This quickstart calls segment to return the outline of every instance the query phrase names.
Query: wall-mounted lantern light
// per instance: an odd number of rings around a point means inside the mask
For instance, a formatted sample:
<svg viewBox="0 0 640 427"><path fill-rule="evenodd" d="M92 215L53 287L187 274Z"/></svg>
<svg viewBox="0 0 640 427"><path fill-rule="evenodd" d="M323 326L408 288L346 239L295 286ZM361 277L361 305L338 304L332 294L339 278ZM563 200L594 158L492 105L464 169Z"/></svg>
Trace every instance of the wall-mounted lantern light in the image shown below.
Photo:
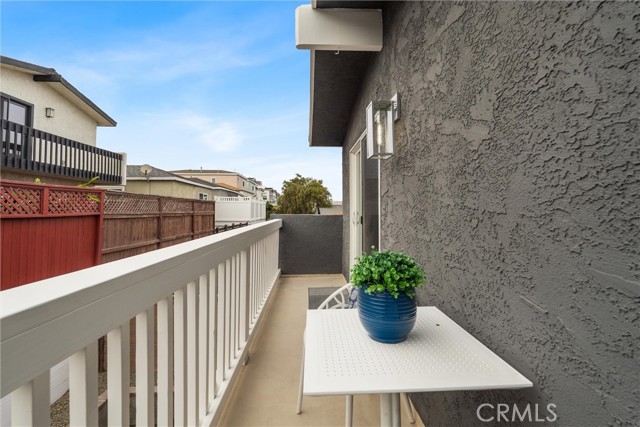
<svg viewBox="0 0 640 427"><path fill-rule="evenodd" d="M45 113L46 117L51 118L53 118L55 114L55 109L50 107L46 107L45 109Z"/></svg>
<svg viewBox="0 0 640 427"><path fill-rule="evenodd" d="M390 101L373 101L368 105L366 110L367 136L367 158L372 159L385 159L390 158L393 154L393 124L400 118L400 106L397 92Z"/></svg>

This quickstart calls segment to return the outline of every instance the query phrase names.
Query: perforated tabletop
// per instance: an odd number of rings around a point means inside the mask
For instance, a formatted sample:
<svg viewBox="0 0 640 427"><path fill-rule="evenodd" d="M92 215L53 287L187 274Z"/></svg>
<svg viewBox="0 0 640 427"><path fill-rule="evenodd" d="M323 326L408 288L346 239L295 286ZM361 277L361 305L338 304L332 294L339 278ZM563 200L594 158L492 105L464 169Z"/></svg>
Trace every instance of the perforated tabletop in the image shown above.
<svg viewBox="0 0 640 427"><path fill-rule="evenodd" d="M419 307L416 325L406 341L398 344L383 344L370 339L359 321L357 310L308 310L305 341L304 395L388 393L519 388L531 387L532 383L435 307Z"/></svg>

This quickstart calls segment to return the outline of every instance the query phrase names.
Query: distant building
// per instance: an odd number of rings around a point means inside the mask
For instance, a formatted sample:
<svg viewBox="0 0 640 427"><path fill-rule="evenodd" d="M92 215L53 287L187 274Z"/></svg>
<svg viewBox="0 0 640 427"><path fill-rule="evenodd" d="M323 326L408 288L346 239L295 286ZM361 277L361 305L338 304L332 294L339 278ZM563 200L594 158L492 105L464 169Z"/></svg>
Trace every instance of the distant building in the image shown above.
<svg viewBox="0 0 640 427"><path fill-rule="evenodd" d="M332 205L332 207L323 207L319 208L320 212L320 215L341 215L343 214L343 210L342 201L334 201Z"/></svg>
<svg viewBox="0 0 640 427"><path fill-rule="evenodd" d="M277 191L270 187L264 187L261 185L259 185L257 195L257 199L262 201L268 202L272 205L276 205L279 194Z"/></svg>
<svg viewBox="0 0 640 427"><path fill-rule="evenodd" d="M52 68L47 68L0 55L1 77L0 81L2 144L0 163L2 178L32 182L37 178L49 184L77 184L98 176L96 183L111 185L121 184L125 173L126 157L122 154L96 148L97 126L115 127L117 122L108 115Z"/></svg>
<svg viewBox="0 0 640 427"><path fill-rule="evenodd" d="M230 188L241 193L245 197L251 197L255 199L258 187L258 181L254 178L248 178L237 172L222 170L183 169L171 171L171 173L187 178L195 178L214 184L224 184Z"/></svg>
<svg viewBox="0 0 640 427"><path fill-rule="evenodd" d="M214 200L215 197L236 197L241 196L240 192L235 190L229 186L224 184L213 184L198 178L187 178L152 166L150 171L145 174L141 165L129 165L127 168L127 178L125 191L140 194L149 194L173 197L206 200Z"/></svg>

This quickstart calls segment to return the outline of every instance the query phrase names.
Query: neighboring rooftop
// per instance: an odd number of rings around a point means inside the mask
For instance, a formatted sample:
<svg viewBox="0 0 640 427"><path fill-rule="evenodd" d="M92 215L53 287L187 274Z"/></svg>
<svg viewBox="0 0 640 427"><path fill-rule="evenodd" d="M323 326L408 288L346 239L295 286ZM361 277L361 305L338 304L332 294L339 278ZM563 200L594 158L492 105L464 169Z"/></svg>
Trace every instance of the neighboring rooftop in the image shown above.
<svg viewBox="0 0 640 427"><path fill-rule="evenodd" d="M195 182L198 182L209 185L209 186L214 187L227 189L238 193L237 188L227 184L218 182L214 184L211 183L207 181L203 180L199 178L184 178Z"/></svg>
<svg viewBox="0 0 640 427"><path fill-rule="evenodd" d="M140 179L161 180L174 180L212 189L222 189L232 191L239 194L237 190L233 187L228 185L219 183L213 184L204 180L196 178L189 178L178 175L152 166L151 171L145 175L141 169L141 165L127 165L127 179L131 179L136 180Z"/></svg>
<svg viewBox="0 0 640 427"><path fill-rule="evenodd" d="M193 169L183 169L181 170L173 170L170 172L179 174L184 173L193 174L197 173L204 174L235 174L242 175L236 172L224 170L215 170Z"/></svg>

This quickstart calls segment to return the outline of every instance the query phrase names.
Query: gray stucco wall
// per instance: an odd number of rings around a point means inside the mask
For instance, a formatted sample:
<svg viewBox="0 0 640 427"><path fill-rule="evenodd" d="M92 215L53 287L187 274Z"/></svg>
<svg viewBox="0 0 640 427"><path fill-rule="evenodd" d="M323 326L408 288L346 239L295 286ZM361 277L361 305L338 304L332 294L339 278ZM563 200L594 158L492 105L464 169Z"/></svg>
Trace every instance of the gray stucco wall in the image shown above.
<svg viewBox="0 0 640 427"><path fill-rule="evenodd" d="M270 219L283 219L283 225L280 231L279 261L282 274L341 274L342 246L342 215L295 215L273 214Z"/></svg>
<svg viewBox="0 0 640 427"><path fill-rule="evenodd" d="M373 59L356 105L343 150L345 217L348 213L348 152L364 128L365 105L372 99L388 99L397 91L402 97L402 118L395 126L395 156L382 163L382 248L401 249L414 256L427 271L429 285L418 294L419 305L436 305L533 382L533 390L423 394L412 396L426 425L445 426L492 425L477 420L475 411L480 403L539 404L543 416L547 404L556 404L557 426L640 425L640 397L640 290L639 196L640 192L639 120L640 10L637 3L498 2L409 2L388 4L384 12L384 50ZM344 218L344 248L348 248L348 218ZM343 272L349 263L344 250Z"/></svg>

